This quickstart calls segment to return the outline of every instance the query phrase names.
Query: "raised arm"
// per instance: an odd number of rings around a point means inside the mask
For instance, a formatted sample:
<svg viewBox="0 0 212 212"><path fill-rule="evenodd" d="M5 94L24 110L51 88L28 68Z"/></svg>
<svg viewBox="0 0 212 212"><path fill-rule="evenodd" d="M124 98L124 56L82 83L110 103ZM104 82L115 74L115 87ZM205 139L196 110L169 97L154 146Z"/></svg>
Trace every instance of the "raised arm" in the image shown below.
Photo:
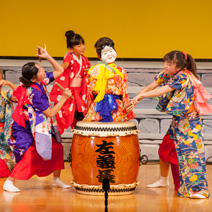
<svg viewBox="0 0 212 212"><path fill-rule="evenodd" d="M69 66L69 63L67 62L65 62L61 65L64 70Z"/></svg>
<svg viewBox="0 0 212 212"><path fill-rule="evenodd" d="M53 75L55 79L61 75L63 73L64 69L57 61L48 54L46 48L46 44L44 48L43 48L39 46L38 47L37 52L39 48L40 49L40 53L36 52L38 53L36 55L42 58L44 58L48 60L50 62L54 69L53 74Z"/></svg>

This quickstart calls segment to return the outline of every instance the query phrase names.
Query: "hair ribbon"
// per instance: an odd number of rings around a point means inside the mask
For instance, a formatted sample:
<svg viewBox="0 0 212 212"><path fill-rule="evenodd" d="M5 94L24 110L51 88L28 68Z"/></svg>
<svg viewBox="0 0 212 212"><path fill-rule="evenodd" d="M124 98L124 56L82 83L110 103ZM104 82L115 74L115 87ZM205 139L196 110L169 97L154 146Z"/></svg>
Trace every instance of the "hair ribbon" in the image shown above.
<svg viewBox="0 0 212 212"><path fill-rule="evenodd" d="M182 54L184 55L186 62L187 60L187 54L186 53L182 51Z"/></svg>

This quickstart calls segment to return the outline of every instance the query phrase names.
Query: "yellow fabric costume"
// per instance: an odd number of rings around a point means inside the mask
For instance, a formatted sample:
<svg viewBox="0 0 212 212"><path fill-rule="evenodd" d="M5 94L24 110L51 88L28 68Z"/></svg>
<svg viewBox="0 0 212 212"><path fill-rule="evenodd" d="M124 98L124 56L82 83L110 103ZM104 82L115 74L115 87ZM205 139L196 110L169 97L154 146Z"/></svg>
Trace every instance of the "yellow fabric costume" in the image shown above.
<svg viewBox="0 0 212 212"><path fill-rule="evenodd" d="M113 63L109 64L105 63L101 63L93 66L89 69L88 73L91 77L91 79L96 79L97 81L94 90L98 92L99 90L99 92L96 98L95 97L95 102L99 102L104 98L106 85L107 85L107 80L114 77L114 73L115 73L121 77L123 79L124 79L124 75L117 69L114 67L117 66Z"/></svg>

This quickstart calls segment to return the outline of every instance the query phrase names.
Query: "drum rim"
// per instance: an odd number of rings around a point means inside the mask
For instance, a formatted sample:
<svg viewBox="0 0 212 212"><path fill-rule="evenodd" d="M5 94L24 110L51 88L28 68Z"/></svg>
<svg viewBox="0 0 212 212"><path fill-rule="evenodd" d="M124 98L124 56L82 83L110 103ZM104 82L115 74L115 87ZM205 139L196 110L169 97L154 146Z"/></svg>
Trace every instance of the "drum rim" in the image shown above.
<svg viewBox="0 0 212 212"><path fill-rule="evenodd" d="M115 127L117 124L117 126L121 125L128 126L126 125L131 126L135 126L135 123L132 121L120 121L108 122L92 121L78 121L76 124L76 126L88 126L92 125L93 127L96 126L100 126L104 127L107 126L111 126Z"/></svg>
<svg viewBox="0 0 212 212"><path fill-rule="evenodd" d="M134 122L130 121L124 122L92 122L78 121L74 129L71 131L75 134L86 136L99 136L101 137L118 136L137 135L139 131L136 126Z"/></svg>
<svg viewBox="0 0 212 212"><path fill-rule="evenodd" d="M137 181L130 184L126 184L110 185L110 190L109 188L108 193L115 194L120 193L133 192L140 183ZM72 179L71 184L73 184L75 188L78 192L87 193L96 193L96 194L100 193L104 193L104 190L102 189L102 185L94 185L78 184L73 180Z"/></svg>
<svg viewBox="0 0 212 212"><path fill-rule="evenodd" d="M113 127L115 126L111 127L113 126L109 127L100 127L102 126L94 127L79 126L75 126L74 130L90 131L94 131L94 132L98 131L102 132L100 131L108 131L106 132L110 131L114 132L127 131L137 130L137 127L136 126L124 127Z"/></svg>

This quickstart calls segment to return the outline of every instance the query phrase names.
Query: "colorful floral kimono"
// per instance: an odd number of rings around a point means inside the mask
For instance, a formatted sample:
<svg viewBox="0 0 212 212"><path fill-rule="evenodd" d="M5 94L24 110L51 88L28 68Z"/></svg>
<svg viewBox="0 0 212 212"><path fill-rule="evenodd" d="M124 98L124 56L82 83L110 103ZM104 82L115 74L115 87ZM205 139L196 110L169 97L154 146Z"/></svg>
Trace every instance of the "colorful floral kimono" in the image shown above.
<svg viewBox="0 0 212 212"><path fill-rule="evenodd" d="M88 84L87 101L87 109L88 111L85 117L84 121L99 121L103 122L122 121L127 121L136 117L132 111L127 114L124 108L125 105L130 103L129 96L127 90L127 74L125 69L119 67L112 63L112 64L101 63L94 66L89 70L87 80Z"/></svg>
<svg viewBox="0 0 212 212"><path fill-rule="evenodd" d="M10 126L12 122L11 116L13 112L13 104L10 100L10 99L12 96L13 91L11 90L9 91L1 91L0 102L0 177L7 177L13 168L15 164L15 163L12 158L12 152L7 142L8 137L9 133Z"/></svg>
<svg viewBox="0 0 212 212"><path fill-rule="evenodd" d="M45 82L38 83L34 83L27 89L20 85L14 92L14 96L18 99L18 104L16 108L12 117L14 119L14 123L12 124L11 135L9 138L8 142L13 150L15 157L17 163L10 175L13 178L22 180L26 180L30 178L34 175L43 176L47 176L55 170L59 170L64 168L63 157L63 149L62 144L56 142L55 125L51 119L51 118L44 116L46 115L42 112L48 109L50 105L48 95L46 88L46 84L47 84L54 80L52 73L47 73L47 78L46 76Z"/></svg>
<svg viewBox="0 0 212 212"><path fill-rule="evenodd" d="M200 193L206 197L210 197L209 196L208 184L206 178L206 165L204 148L203 139L203 135L202 124L200 116L195 106L196 99L194 93L195 93L193 84L192 83L191 76L194 77L188 70L184 70L177 73L170 78L163 71L155 77L155 81L159 84L163 83L170 86L174 91L163 95L160 100L157 106L157 109L166 113L173 116L172 122L167 134L170 134L170 137L174 139L177 153L178 157L179 167L180 183L180 187L178 191L178 195L184 197L188 197L194 193ZM206 97L205 101L208 99Z"/></svg>
<svg viewBox="0 0 212 212"><path fill-rule="evenodd" d="M62 75L55 80L55 82L59 83L62 87L71 89L74 99L69 98L56 115L56 118L60 133L62 134L70 125L73 129L77 121L75 117L75 111L77 111L84 114L84 117L86 113L87 85L86 81L87 71L86 69L90 68L90 62L89 62L87 57L81 55L80 61L78 61L76 57L70 52L64 57L63 63L68 62L69 66L65 69ZM59 101L62 96L63 91L54 84L54 85L50 94L50 98L52 102L55 102L55 104ZM76 86L73 82L77 79L81 79L81 85L80 87L76 87Z"/></svg>

